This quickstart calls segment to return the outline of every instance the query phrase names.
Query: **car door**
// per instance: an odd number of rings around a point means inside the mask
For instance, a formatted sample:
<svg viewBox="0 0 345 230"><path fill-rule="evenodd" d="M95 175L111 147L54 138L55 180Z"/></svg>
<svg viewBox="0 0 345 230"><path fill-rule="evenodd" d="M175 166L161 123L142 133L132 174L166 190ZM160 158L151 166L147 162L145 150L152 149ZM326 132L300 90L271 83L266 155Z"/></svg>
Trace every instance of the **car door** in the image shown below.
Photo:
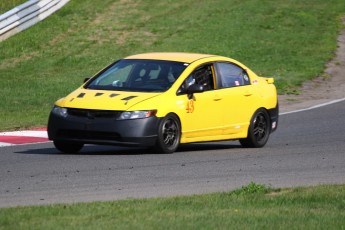
<svg viewBox="0 0 345 230"><path fill-rule="evenodd" d="M190 86L194 84L203 85L204 91L200 93L195 93L189 98L187 94L183 94L179 96L185 105L185 111L182 126L183 137L189 140L186 142L198 141L214 140L216 136L221 135L222 129L222 120L221 103L218 97L218 93L215 90L216 83L213 66L212 64L208 64L195 69L186 79L181 87L180 91L182 92Z"/></svg>
<svg viewBox="0 0 345 230"><path fill-rule="evenodd" d="M218 62L214 64L217 78L218 85L217 86L222 96L221 103L221 107L223 108L222 113L223 128L222 135L231 135L247 131L250 120L253 113L253 103L254 99L252 88L249 77L247 73L244 69L237 65L233 63L227 62Z"/></svg>

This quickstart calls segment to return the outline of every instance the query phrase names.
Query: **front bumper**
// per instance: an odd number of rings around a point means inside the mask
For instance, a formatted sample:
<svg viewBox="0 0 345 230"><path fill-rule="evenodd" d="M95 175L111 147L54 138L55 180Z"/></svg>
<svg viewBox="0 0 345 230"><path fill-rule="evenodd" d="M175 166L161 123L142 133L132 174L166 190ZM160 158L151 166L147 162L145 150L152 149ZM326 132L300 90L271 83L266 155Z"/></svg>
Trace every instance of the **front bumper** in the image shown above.
<svg viewBox="0 0 345 230"><path fill-rule="evenodd" d="M159 118L155 117L156 116L141 119L123 120L117 120L111 117L84 117L69 115L66 117L62 117L52 112L49 117L48 126L48 136L50 140L61 141L69 141L78 142L86 144L120 145L127 146L152 146L156 143Z"/></svg>

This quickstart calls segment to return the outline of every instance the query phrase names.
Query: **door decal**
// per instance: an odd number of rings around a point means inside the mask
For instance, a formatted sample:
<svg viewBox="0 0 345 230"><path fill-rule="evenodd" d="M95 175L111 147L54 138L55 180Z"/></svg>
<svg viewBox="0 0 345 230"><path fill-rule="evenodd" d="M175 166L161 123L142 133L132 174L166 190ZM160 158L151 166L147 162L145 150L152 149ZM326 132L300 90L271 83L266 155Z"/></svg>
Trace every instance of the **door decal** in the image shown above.
<svg viewBox="0 0 345 230"><path fill-rule="evenodd" d="M186 109L187 111L187 113L193 113L194 111L194 100L192 99L190 100L188 100Z"/></svg>

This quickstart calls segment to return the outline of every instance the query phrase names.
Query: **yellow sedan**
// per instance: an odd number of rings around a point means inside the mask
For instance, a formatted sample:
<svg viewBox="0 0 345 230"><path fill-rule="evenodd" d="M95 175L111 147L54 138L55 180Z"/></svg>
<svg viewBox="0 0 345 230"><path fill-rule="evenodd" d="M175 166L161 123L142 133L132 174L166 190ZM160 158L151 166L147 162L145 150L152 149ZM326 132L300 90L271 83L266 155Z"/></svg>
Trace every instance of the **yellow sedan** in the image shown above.
<svg viewBox="0 0 345 230"><path fill-rule="evenodd" d="M86 79L84 84L73 92L56 102L49 116L48 129L49 140L53 140L56 149L66 153L76 153L86 144L137 146L153 147L157 152L170 153L175 152L181 143L190 143L229 140L239 140L243 147L263 147L267 142L270 134L278 127L278 103L276 89L273 78L260 77L243 64L233 59L217 55L186 53L147 53L130 56L112 63L90 79Z"/></svg>

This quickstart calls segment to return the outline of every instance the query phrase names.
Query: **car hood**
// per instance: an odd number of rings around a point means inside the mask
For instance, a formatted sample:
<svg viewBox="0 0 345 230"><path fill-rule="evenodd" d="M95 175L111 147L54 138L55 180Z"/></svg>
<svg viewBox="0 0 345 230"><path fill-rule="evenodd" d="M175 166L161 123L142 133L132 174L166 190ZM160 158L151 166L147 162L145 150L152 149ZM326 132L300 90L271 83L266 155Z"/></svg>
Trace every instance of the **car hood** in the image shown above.
<svg viewBox="0 0 345 230"><path fill-rule="evenodd" d="M138 103L154 97L159 95L162 93L143 93L137 92L115 91L96 90L84 89L82 88L75 91L70 94L57 104L63 107L74 108L90 109L105 110L119 110L123 111L128 110L132 106Z"/></svg>

